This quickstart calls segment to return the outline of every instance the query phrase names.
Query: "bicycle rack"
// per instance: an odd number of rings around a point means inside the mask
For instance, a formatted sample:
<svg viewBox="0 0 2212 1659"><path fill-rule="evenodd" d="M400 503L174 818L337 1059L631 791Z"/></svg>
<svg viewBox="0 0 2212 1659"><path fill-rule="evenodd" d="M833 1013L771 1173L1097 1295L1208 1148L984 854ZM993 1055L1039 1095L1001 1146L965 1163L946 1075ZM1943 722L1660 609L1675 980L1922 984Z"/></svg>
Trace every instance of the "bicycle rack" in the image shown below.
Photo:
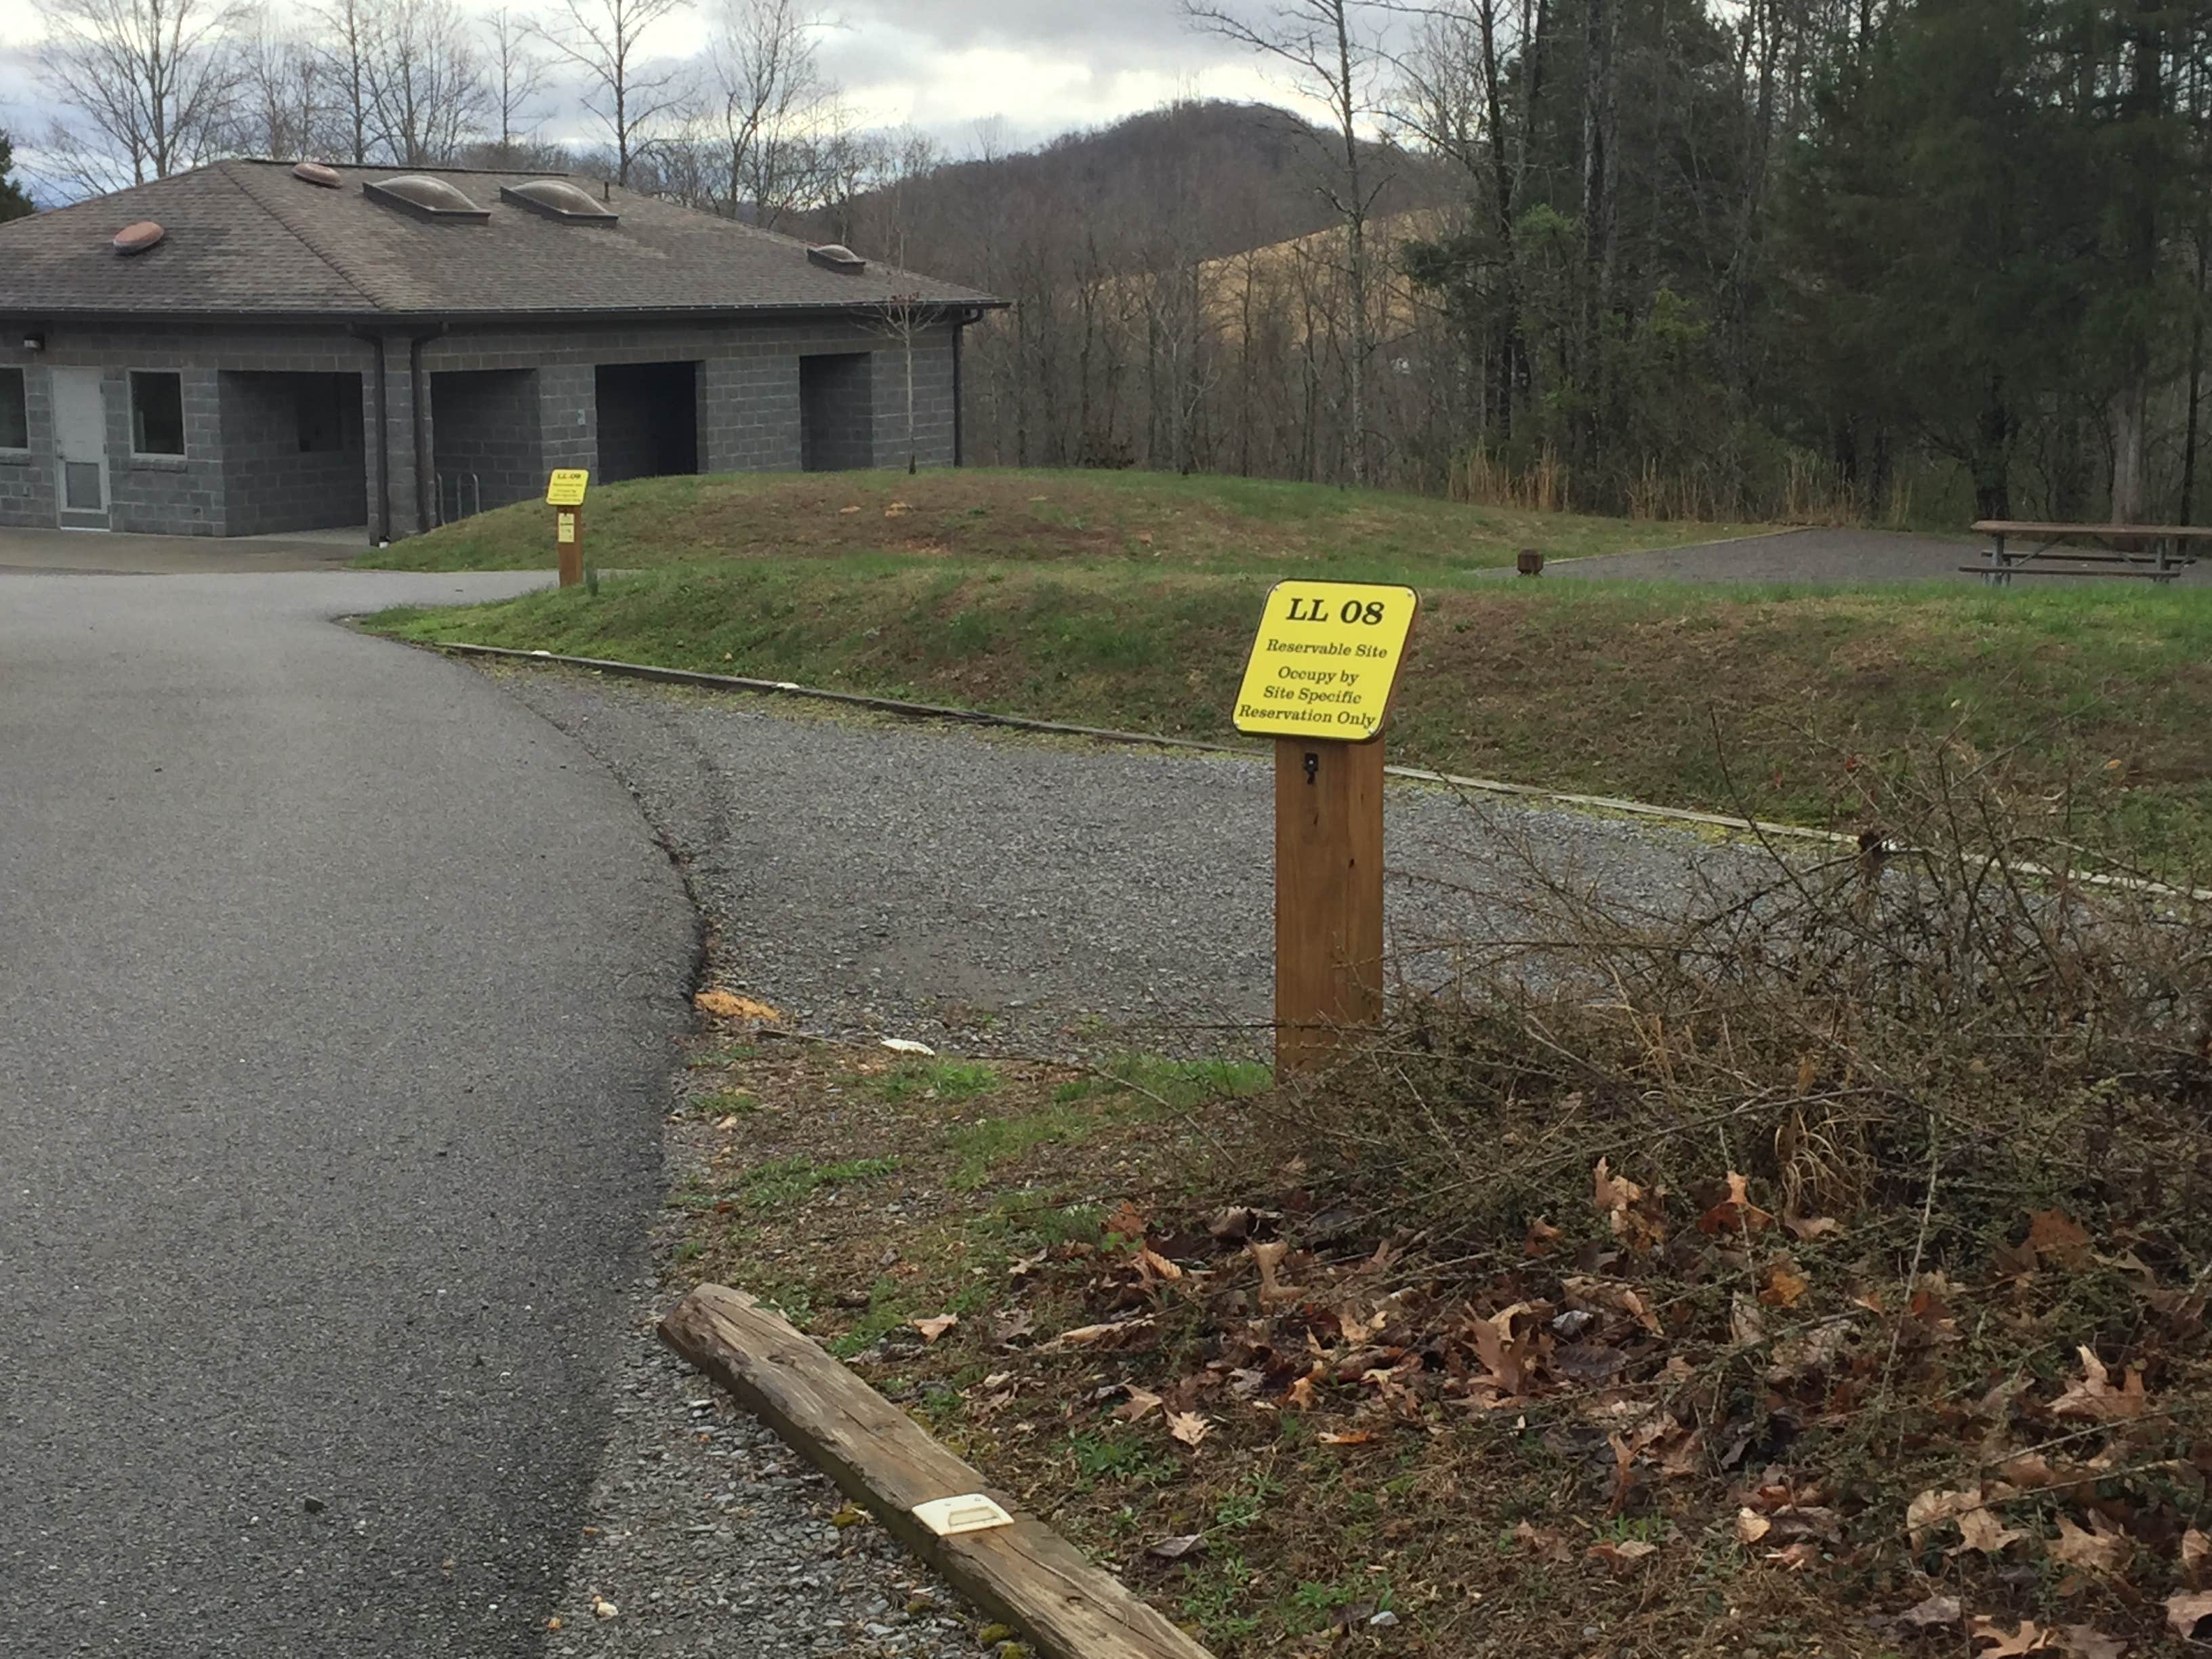
<svg viewBox="0 0 2212 1659"><path fill-rule="evenodd" d="M435 477L434 512L438 525L457 521L482 511L480 478L474 472L449 474L441 472ZM448 484L451 488L452 511L447 513Z"/></svg>

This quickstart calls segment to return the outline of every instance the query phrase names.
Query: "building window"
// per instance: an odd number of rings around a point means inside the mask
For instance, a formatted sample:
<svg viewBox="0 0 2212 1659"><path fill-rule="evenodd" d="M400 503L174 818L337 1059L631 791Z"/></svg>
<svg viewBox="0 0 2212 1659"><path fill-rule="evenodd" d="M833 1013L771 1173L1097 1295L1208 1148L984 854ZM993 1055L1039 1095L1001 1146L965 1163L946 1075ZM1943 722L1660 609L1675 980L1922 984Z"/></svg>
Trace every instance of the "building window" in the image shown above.
<svg viewBox="0 0 2212 1659"><path fill-rule="evenodd" d="M21 368L0 367L0 449L28 449L28 441L25 373Z"/></svg>
<svg viewBox="0 0 2212 1659"><path fill-rule="evenodd" d="M174 372L133 372L130 374L133 453L143 456L182 457L185 453L184 428L180 374Z"/></svg>

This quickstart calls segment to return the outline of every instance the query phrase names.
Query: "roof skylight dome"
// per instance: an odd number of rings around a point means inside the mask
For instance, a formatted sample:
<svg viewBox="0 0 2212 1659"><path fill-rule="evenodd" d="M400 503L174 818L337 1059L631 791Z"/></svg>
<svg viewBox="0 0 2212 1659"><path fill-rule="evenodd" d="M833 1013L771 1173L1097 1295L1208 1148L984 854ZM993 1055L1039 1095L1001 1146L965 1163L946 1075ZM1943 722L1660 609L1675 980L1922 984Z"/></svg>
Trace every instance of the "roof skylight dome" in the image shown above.
<svg viewBox="0 0 2212 1659"><path fill-rule="evenodd" d="M866 260L842 244L827 244L808 247L808 258L814 263L830 270L848 274L857 274L866 270Z"/></svg>
<svg viewBox="0 0 2212 1659"><path fill-rule="evenodd" d="M372 199L431 221L487 222L489 211L479 207L458 187L444 179L422 174L409 174L363 181L363 192Z"/></svg>
<svg viewBox="0 0 2212 1659"><path fill-rule="evenodd" d="M566 179L550 178L532 180L512 187L501 185L499 193L501 200L545 217L564 222L608 224L618 222L619 215L609 205Z"/></svg>

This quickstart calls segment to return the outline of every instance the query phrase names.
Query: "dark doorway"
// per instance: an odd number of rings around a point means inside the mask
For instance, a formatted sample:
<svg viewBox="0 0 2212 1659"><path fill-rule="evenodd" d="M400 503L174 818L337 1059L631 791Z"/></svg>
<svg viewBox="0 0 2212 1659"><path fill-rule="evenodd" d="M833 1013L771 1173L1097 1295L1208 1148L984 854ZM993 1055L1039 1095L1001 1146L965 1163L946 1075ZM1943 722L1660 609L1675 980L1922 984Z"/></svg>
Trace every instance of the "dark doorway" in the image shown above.
<svg viewBox="0 0 2212 1659"><path fill-rule="evenodd" d="M637 477L697 472L696 363L684 362L599 366L595 373L598 417L599 483L609 483Z"/></svg>
<svg viewBox="0 0 2212 1659"><path fill-rule="evenodd" d="M308 529L362 527L365 539L368 516L362 377L359 374L224 371L218 377L225 531L233 537Z"/></svg>
<svg viewBox="0 0 2212 1659"><path fill-rule="evenodd" d="M864 352L802 356L799 361L802 471L862 470L874 465L871 355Z"/></svg>

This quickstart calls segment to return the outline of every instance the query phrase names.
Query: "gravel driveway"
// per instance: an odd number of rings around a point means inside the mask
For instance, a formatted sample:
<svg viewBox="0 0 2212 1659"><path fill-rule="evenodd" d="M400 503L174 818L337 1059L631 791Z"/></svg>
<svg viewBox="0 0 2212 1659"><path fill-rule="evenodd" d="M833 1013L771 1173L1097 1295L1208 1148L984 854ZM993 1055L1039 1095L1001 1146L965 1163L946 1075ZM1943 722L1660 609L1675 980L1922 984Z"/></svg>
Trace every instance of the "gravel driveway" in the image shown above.
<svg viewBox="0 0 2212 1659"><path fill-rule="evenodd" d="M943 725L853 720L805 702L656 687L561 670L502 670L514 692L610 765L681 860L714 933L717 981L770 1002L809 1030L900 1036L979 1052L1127 1045L1132 1024L1164 1041L1180 1030L1262 1025L1272 999L1272 771L1231 756L1107 747ZM1474 902L1455 889L1500 877L1511 832L1525 832L1551 860L1631 899L1661 903L1681 888L1686 860L1708 845L1692 834L1520 804L1468 804L1436 787L1393 783L1389 793L1388 927L1400 964L1419 966L1437 939L1470 919Z"/></svg>
<svg viewBox="0 0 2212 1659"><path fill-rule="evenodd" d="M898 1035L967 1053L1212 1045L1256 1039L1272 994L1272 770L1228 757L1116 748L824 713L821 705L652 686L564 670L503 666L486 671L606 763L631 792L683 867L711 931L714 980L774 1004L799 1028L843 1036ZM548 1650L557 1656L842 1654L947 1659L976 1654L975 1620L871 1526L835 1528L837 1494L652 1340L656 1287L639 1287L611 1441L587 1510L591 1522ZM1633 899L1661 904L1682 890L1689 860L1713 852L1694 834L1511 803L1471 806L1436 788L1391 787L1389 921L1395 949L1419 965L1474 905L1463 889L1507 875L1517 831L1550 863ZM601 1596L620 1609L608 1620L591 1616Z"/></svg>

